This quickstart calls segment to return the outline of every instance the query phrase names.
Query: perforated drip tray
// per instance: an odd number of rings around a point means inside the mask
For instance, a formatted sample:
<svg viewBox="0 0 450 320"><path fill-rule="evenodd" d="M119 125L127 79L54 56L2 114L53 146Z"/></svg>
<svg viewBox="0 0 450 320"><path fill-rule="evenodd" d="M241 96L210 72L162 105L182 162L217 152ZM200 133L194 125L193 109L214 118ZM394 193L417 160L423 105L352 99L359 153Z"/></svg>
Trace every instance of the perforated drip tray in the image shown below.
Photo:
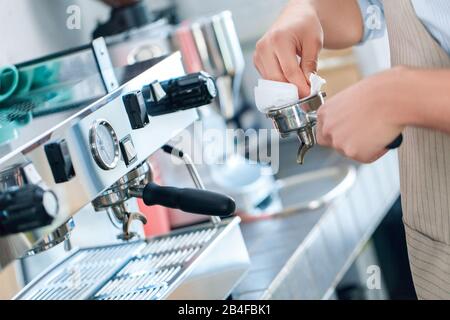
<svg viewBox="0 0 450 320"><path fill-rule="evenodd" d="M166 297L177 285L182 278L189 273L189 268L204 250L222 233L226 232L227 228L226 223L216 227L207 226L149 240L103 247L80 249L49 270L22 290L14 299L37 300L82 300L86 299L105 300L141 300L160 299Z"/></svg>
<svg viewBox="0 0 450 320"><path fill-rule="evenodd" d="M141 256L132 258L126 265L95 294L94 299L105 300L145 300L162 298L176 281L177 278L184 269L220 229L211 228L203 230L170 237L148 243L140 252Z"/></svg>

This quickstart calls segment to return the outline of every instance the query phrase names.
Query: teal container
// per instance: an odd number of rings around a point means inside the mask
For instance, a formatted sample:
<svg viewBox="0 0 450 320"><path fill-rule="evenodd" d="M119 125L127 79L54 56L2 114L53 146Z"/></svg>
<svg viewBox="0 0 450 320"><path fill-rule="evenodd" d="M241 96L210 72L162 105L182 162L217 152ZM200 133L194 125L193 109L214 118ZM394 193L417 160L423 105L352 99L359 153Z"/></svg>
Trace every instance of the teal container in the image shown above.
<svg viewBox="0 0 450 320"><path fill-rule="evenodd" d="M17 69L14 65L9 65L0 67L0 103L8 99L16 90L18 86L19 82L19 73Z"/></svg>

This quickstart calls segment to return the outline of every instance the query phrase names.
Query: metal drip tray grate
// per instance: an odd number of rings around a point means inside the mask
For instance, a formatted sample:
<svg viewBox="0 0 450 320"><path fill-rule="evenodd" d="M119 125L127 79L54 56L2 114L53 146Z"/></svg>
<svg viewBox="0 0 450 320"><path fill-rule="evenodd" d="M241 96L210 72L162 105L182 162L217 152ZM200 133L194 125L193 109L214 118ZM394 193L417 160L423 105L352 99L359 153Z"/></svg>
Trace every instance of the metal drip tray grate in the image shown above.
<svg viewBox="0 0 450 320"><path fill-rule="evenodd" d="M99 248L85 249L77 251L62 263L58 265L36 282L31 284L30 289L19 295L18 299L43 300L55 300L86 299L95 293L96 288L114 275L115 271L126 263L145 244L141 243L137 243Z"/></svg>
<svg viewBox="0 0 450 320"><path fill-rule="evenodd" d="M94 298L101 300L142 300L157 299L166 294L178 277L184 270L184 266L188 265L195 255L199 253L204 245L208 243L219 229L211 228L203 230L165 238L150 242L140 251L141 257L135 257L130 261L101 289L97 293Z"/></svg>
<svg viewBox="0 0 450 320"><path fill-rule="evenodd" d="M102 300L145 300L162 298L170 292L195 258L225 227L208 227L149 240L112 246L79 250L48 272L37 281L30 284L16 299L47 300L91 299Z"/></svg>
<svg viewBox="0 0 450 320"><path fill-rule="evenodd" d="M155 299L160 298L163 293L169 288L169 284L182 269L181 265L176 267L170 267L162 269L161 270L144 274L126 277L119 277L112 280L96 294L95 299L100 300L128 300Z"/></svg>
<svg viewBox="0 0 450 320"><path fill-rule="evenodd" d="M217 233L217 229L213 228L209 228L200 231L192 232L166 238L163 238L149 243L142 251L143 255L158 253L192 247L197 247L201 246L211 240L212 237Z"/></svg>

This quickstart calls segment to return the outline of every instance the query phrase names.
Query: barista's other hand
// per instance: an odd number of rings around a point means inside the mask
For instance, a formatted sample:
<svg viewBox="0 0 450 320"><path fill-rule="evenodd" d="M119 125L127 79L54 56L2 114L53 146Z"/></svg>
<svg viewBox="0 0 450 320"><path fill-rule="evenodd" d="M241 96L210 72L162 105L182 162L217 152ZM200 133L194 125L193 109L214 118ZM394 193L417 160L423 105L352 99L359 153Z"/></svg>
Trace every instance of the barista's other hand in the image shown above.
<svg viewBox="0 0 450 320"><path fill-rule="evenodd" d="M343 155L347 157L363 163L369 163L375 161L387 152L386 147L400 134L407 122L401 95L396 94L401 84L400 78L403 68L398 67L363 80L326 101L318 110L318 118L316 130L317 140L319 144L333 148Z"/></svg>
<svg viewBox="0 0 450 320"><path fill-rule="evenodd" d="M108 5L109 5L114 8L117 8L133 4L139 1L137 0L100 0L102 1Z"/></svg>
<svg viewBox="0 0 450 320"><path fill-rule="evenodd" d="M274 81L289 82L297 85L301 97L308 96L310 92L309 81L309 74L317 71L318 55L323 46L323 30L318 16L314 8L306 1L293 0L286 6L281 14L273 25L265 35L257 42L256 49L253 60L256 67L263 78ZM301 57L301 62L299 66L297 55Z"/></svg>

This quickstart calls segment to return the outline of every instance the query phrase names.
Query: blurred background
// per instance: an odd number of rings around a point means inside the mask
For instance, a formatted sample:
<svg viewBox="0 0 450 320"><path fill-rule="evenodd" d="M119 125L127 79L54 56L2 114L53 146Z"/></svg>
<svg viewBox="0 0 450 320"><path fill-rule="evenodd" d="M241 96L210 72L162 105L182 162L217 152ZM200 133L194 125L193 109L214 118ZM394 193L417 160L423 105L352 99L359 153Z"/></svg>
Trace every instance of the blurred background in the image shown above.
<svg viewBox="0 0 450 320"><path fill-rule="evenodd" d="M22 0L15 3L4 0L0 0L1 6L0 16L2 23L2 35L0 63L17 63L54 52L88 43L95 28L99 22L107 20L110 10L108 6L97 0L42 0L38 1L28 0ZM170 12L173 22L214 14L224 10L229 10L233 13L233 17L244 54L246 65L243 90L246 99L253 100L253 88L258 77L252 62L252 56L256 42L266 31L277 16L287 1L283 0L269 0L265 1L249 0L218 0L212 1L190 0L145 0L153 11L165 13ZM333 52L324 52L321 60L320 69L329 83L327 91L331 94L358 80L362 76L366 76L388 67L390 62L387 37L370 42L353 50L349 50ZM78 5L81 10L81 29L61 30L61 25L65 24L68 16L67 8L72 5Z"/></svg>

